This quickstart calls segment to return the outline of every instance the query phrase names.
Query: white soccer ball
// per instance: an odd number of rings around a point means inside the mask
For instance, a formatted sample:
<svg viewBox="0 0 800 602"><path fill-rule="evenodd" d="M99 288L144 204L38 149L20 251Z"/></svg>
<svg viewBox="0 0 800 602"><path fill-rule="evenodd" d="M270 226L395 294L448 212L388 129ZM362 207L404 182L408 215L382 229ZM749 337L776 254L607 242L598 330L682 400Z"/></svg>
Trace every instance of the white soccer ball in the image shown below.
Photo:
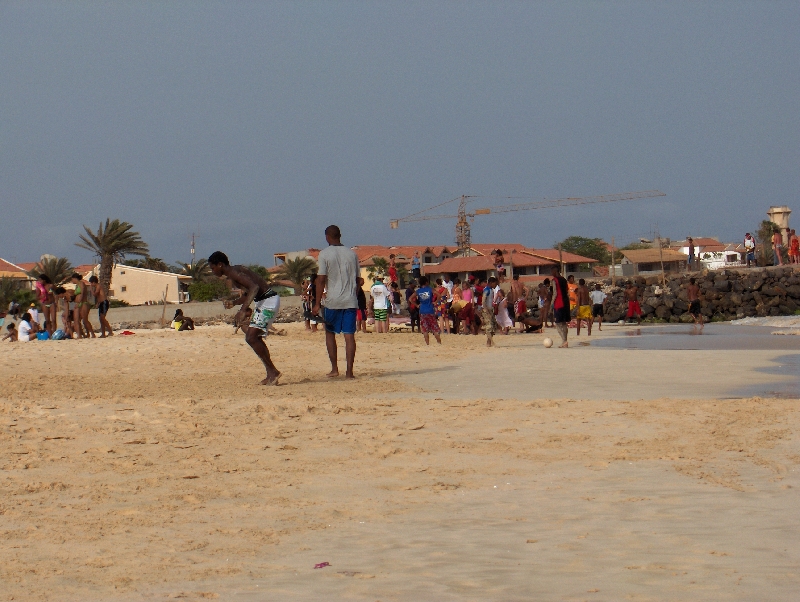
<svg viewBox="0 0 800 602"><path fill-rule="evenodd" d="M553 343L553 342L551 338L545 338L543 341L543 343L544 347L548 348L552 347Z"/></svg>
<svg viewBox="0 0 800 602"><path fill-rule="evenodd" d="M626 322L622 319L621 318L618 322L619 325L624 325L625 323Z"/></svg>

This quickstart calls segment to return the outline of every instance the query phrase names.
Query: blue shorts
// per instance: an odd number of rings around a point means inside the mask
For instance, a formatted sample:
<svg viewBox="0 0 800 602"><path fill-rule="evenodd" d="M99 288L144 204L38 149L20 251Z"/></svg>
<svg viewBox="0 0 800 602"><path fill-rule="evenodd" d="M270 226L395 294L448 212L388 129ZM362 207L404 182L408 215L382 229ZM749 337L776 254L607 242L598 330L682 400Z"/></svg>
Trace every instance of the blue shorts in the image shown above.
<svg viewBox="0 0 800 602"><path fill-rule="evenodd" d="M338 334L355 334L356 328L357 308L347 309L333 309L323 308L323 317L326 323L325 327L327 332Z"/></svg>

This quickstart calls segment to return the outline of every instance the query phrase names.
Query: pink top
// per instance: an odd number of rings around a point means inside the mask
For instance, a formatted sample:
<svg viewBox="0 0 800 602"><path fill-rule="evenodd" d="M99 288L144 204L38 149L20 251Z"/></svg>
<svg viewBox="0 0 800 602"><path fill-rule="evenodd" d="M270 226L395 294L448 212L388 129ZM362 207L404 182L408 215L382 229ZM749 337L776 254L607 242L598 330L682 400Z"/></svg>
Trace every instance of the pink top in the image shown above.
<svg viewBox="0 0 800 602"><path fill-rule="evenodd" d="M48 294L44 286L40 281L35 282L35 286L38 298L41 303L45 303L48 298Z"/></svg>

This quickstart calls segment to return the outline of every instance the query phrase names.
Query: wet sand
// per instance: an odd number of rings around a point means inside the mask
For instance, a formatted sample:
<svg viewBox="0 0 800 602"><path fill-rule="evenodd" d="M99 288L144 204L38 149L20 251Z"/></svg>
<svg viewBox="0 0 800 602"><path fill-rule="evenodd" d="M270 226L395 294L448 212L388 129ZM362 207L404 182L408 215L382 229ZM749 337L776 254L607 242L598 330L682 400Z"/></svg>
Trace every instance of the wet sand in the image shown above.
<svg viewBox="0 0 800 602"><path fill-rule="evenodd" d="M738 387L791 382L792 376L767 372L787 351L762 349L746 354L733 350L678 351L630 350L577 345L569 350L543 349L540 335L497 336L498 348L486 350L483 337L444 336L444 346L425 347L419 334L360 335L356 381L325 379L328 367L323 338L289 324L289 335L267 341L284 376L278 388L255 385L263 376L249 348L226 327L201 328L193 332L156 331L107 340L7 345L0 356L0 460L1 600L136 600L183 599L524 600L795 599L800 583L798 399L734 396ZM606 327L603 337L619 336L621 331Z"/></svg>

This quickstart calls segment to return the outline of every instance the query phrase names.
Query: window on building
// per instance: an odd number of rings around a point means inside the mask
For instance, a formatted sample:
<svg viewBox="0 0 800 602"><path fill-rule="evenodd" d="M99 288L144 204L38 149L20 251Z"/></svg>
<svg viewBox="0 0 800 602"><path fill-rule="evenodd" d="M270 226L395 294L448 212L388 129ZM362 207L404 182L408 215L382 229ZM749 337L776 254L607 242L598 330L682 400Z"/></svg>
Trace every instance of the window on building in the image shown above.
<svg viewBox="0 0 800 602"><path fill-rule="evenodd" d="M121 292L125 292L127 291L127 287L123 285L122 287L121 285Z"/></svg>
<svg viewBox="0 0 800 602"><path fill-rule="evenodd" d="M125 270L121 270L120 273L120 275L124 275L125 274Z"/></svg>
<svg viewBox="0 0 800 602"><path fill-rule="evenodd" d="M433 257L430 255L425 255L424 258L424 262L427 263L432 263L433 261Z"/></svg>

